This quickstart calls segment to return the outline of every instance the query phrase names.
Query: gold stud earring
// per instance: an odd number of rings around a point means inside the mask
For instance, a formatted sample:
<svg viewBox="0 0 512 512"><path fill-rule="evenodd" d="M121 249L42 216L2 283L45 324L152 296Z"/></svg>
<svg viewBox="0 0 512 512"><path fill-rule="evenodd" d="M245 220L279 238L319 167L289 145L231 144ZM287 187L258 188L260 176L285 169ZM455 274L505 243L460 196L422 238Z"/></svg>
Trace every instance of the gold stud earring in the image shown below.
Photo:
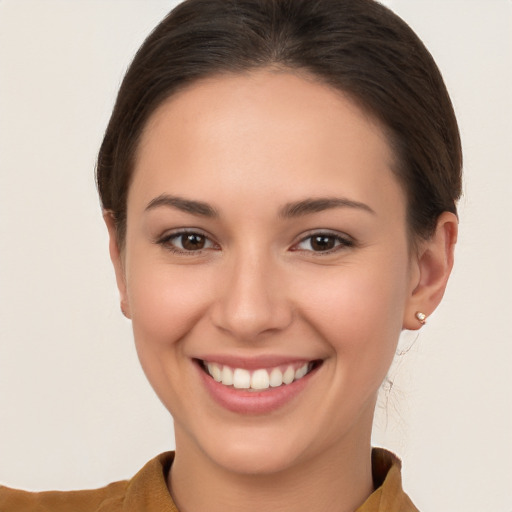
<svg viewBox="0 0 512 512"><path fill-rule="evenodd" d="M424 313L417 311L415 314L416 319L422 324L420 325L425 325L426 321L426 316Z"/></svg>

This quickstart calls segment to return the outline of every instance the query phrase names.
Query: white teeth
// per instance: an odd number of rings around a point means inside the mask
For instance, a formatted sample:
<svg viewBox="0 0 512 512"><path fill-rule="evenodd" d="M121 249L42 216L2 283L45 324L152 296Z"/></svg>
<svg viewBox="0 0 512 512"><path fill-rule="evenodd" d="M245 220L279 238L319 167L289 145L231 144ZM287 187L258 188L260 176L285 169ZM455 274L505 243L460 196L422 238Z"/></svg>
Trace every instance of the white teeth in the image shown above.
<svg viewBox="0 0 512 512"><path fill-rule="evenodd" d="M310 363L306 363L302 366L296 369L291 365L287 366L284 372L278 367L272 368L270 371L266 369L256 369L252 373L248 370L240 368L234 368L216 363L205 363L205 367L212 378L217 382L221 383L226 386L232 386L237 389L241 389L264 390L290 384L296 380L303 378L311 367Z"/></svg>
<svg viewBox="0 0 512 512"><path fill-rule="evenodd" d="M293 382L295 378L295 372L292 366L289 366L286 370L283 375L283 383L285 384L289 384Z"/></svg>
<svg viewBox="0 0 512 512"><path fill-rule="evenodd" d="M269 388L270 383L268 371L264 369L260 369L255 371L252 375L251 380L251 388L260 390Z"/></svg>
<svg viewBox="0 0 512 512"><path fill-rule="evenodd" d="M251 384L251 376L248 370L238 368L233 371L233 386L238 389L248 389Z"/></svg>
<svg viewBox="0 0 512 512"><path fill-rule="evenodd" d="M280 369L279 368L275 368L271 371L270 376L269 383L271 387L278 387L282 385L283 383L283 375Z"/></svg>
<svg viewBox="0 0 512 512"><path fill-rule="evenodd" d="M295 371L295 380L297 380L305 376L307 373L309 365L309 363L307 363Z"/></svg>
<svg viewBox="0 0 512 512"><path fill-rule="evenodd" d="M224 366L222 370L222 381L221 379L222 384L227 386L232 385L233 385L233 371L228 366Z"/></svg>
<svg viewBox="0 0 512 512"><path fill-rule="evenodd" d="M208 371L215 381L220 382L222 381L222 371L218 365L214 363L208 363L207 367Z"/></svg>

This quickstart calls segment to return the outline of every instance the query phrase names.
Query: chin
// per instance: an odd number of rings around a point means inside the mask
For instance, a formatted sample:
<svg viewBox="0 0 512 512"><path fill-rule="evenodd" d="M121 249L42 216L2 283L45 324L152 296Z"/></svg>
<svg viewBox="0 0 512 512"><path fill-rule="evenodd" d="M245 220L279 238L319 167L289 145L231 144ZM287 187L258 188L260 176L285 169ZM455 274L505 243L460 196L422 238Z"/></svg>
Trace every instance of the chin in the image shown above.
<svg viewBox="0 0 512 512"><path fill-rule="evenodd" d="M247 442L243 444L224 446L219 452L221 453L210 454L215 458L214 462L229 472L233 473L249 475L271 475L285 471L290 468L293 464L296 454L288 453L283 450L276 450L270 447L252 446Z"/></svg>
<svg viewBox="0 0 512 512"><path fill-rule="evenodd" d="M284 430L276 433L254 429L248 431L235 433L231 431L223 438L213 436L203 444L202 449L214 464L220 466L226 471L231 473L251 475L271 475L285 471L300 463L306 456L302 443Z"/></svg>

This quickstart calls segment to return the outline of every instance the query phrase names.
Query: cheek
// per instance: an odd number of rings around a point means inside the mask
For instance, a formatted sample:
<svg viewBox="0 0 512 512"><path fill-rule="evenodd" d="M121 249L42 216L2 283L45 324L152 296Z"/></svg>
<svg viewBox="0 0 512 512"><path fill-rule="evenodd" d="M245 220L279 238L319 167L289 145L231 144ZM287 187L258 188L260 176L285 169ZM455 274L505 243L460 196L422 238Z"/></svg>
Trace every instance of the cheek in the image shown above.
<svg viewBox="0 0 512 512"><path fill-rule="evenodd" d="M182 397L192 393L190 375L191 367L187 353L190 347L184 340L189 338L191 333L198 329L208 305L209 299L206 291L208 287L206 276L197 272L192 266L178 268L156 262L137 260L133 266L127 280L129 300L135 344L139 360L148 380L160 399L175 417L182 417L185 410Z"/></svg>
<svg viewBox="0 0 512 512"><path fill-rule="evenodd" d="M157 349L163 349L176 343L198 323L208 305L208 277L203 273L198 272L193 266L178 267L165 264L160 261L150 261L134 260L128 271L127 290L134 332L136 343L140 346Z"/></svg>
<svg viewBox="0 0 512 512"><path fill-rule="evenodd" d="M310 285L306 287L309 293L302 299L310 304L308 309L323 318L325 324L335 324L339 322L346 322L346 327L357 332L366 331L378 333L379 329L375 329L375 325L389 326L396 330L401 328L401 316L405 302L406 282L403 267L397 272L389 268L385 270L380 268L354 266L350 267L337 269L323 277L312 276Z"/></svg>
<svg viewBox="0 0 512 512"><path fill-rule="evenodd" d="M393 358L402 326L403 313L406 302L406 262L396 266L392 259L390 265L356 265L337 268L330 272L311 280L306 288L303 281L301 287L310 290L307 295L297 289L297 294L302 293L303 310L308 321L323 338L327 341L336 357L337 364L346 367L345 377L365 374L369 379L372 374L378 380L384 378Z"/></svg>

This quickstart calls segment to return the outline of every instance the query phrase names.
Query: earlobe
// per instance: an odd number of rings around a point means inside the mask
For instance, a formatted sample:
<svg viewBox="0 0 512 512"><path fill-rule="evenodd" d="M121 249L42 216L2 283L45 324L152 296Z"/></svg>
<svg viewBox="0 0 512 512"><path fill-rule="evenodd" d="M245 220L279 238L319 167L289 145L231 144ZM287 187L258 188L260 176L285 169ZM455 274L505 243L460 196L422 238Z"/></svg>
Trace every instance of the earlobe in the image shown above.
<svg viewBox="0 0 512 512"><path fill-rule="evenodd" d="M107 210L102 214L109 234L109 251L111 260L113 264L118 288L120 295L120 308L123 314L127 318L131 318L126 286L126 279L123 258L121 248L120 250L117 234L117 230L112 212Z"/></svg>
<svg viewBox="0 0 512 512"><path fill-rule="evenodd" d="M411 287L411 294L404 312L403 329L416 330L425 324L425 319L429 317L439 304L444 294L454 261L454 250L457 239L458 227L458 220L456 215L450 212L444 212L438 219L436 230L433 236L428 240L422 243L417 255L415 281Z"/></svg>

